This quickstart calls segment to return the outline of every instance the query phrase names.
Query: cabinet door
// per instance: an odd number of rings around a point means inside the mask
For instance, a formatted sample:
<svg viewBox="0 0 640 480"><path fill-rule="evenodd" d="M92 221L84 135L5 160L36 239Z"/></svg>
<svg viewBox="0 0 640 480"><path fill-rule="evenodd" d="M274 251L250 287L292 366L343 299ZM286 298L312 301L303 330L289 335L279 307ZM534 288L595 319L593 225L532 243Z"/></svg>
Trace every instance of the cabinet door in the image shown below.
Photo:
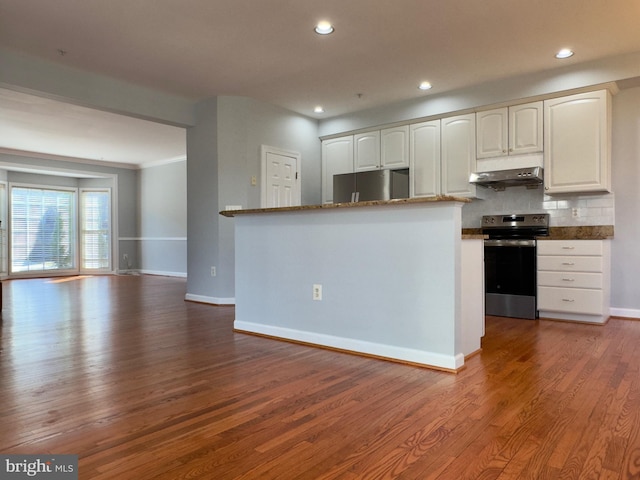
<svg viewBox="0 0 640 480"><path fill-rule="evenodd" d="M548 256L540 255L537 259L538 266L536 267L541 271L577 272L586 272L599 273L603 272L603 257L599 256Z"/></svg>
<svg viewBox="0 0 640 480"><path fill-rule="evenodd" d="M544 102L545 129L544 140L544 181L546 194L560 193L610 191L611 184L610 173L610 94L603 90L553 99Z"/></svg>
<svg viewBox="0 0 640 480"><path fill-rule="evenodd" d="M543 101L509 107L509 154L519 154L543 152Z"/></svg>
<svg viewBox="0 0 640 480"><path fill-rule="evenodd" d="M476 113L477 131L477 158L489 158L507 155L508 141L508 109L506 107Z"/></svg>
<svg viewBox="0 0 640 480"><path fill-rule="evenodd" d="M425 197L436 196L440 194L440 163L441 159L440 150L440 137L441 133L440 120L419 123L410 125L410 197Z"/></svg>
<svg viewBox="0 0 640 480"><path fill-rule="evenodd" d="M476 169L476 153L475 138L476 134L475 121L475 114L467 114L441 119L441 145L442 191L443 195L450 195L466 197L473 197L476 193L476 186L469 183L470 174Z"/></svg>
<svg viewBox="0 0 640 480"><path fill-rule="evenodd" d="M537 254L541 255L578 256L604 256L605 244L602 240L537 240Z"/></svg>
<svg viewBox="0 0 640 480"><path fill-rule="evenodd" d="M539 310L546 310L554 312L562 312L578 314L597 315L605 315L605 306L603 296L603 292L600 290L569 288L561 288L540 286L538 289L538 296L537 301Z"/></svg>
<svg viewBox="0 0 640 480"><path fill-rule="evenodd" d="M381 168L405 168L409 166L409 127L406 125L398 127L381 130L380 134L381 154Z"/></svg>
<svg viewBox="0 0 640 480"><path fill-rule="evenodd" d="M349 173L353 172L353 136L348 136L326 140L322 142L322 199L323 203L333 203L333 176L337 174Z"/></svg>
<svg viewBox="0 0 640 480"><path fill-rule="evenodd" d="M355 172L362 171L372 170L380 168L380 131L373 131L375 132L370 132L354 135L354 167Z"/></svg>

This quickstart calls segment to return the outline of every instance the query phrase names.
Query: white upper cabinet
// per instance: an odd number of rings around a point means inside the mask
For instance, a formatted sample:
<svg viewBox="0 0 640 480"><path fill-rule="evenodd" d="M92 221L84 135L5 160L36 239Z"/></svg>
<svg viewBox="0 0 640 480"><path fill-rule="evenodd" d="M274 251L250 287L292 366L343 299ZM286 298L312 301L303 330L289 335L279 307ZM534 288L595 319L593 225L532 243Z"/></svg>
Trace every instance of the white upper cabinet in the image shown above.
<svg viewBox="0 0 640 480"><path fill-rule="evenodd" d="M507 155L508 151L508 107L484 111L476 113L477 131L477 158L486 158Z"/></svg>
<svg viewBox="0 0 640 480"><path fill-rule="evenodd" d="M530 103L509 107L509 155L543 152L543 101Z"/></svg>
<svg viewBox="0 0 640 480"><path fill-rule="evenodd" d="M610 93L605 90L583 93L544 101L545 130L544 173L545 194L587 192L610 191L611 187L610 147L611 129L611 104Z"/></svg>
<svg viewBox="0 0 640 480"><path fill-rule="evenodd" d="M355 134L322 141L323 203L332 203L334 174L382 169L410 168L410 197L425 197L443 195L477 198L484 197L486 190L469 183L470 173L538 166L544 166L544 186L546 194L611 191L610 143L611 137L611 94L607 89L499 108Z"/></svg>
<svg viewBox="0 0 640 480"><path fill-rule="evenodd" d="M333 176L337 174L349 173L353 172L353 154L354 150L353 141L353 135L325 140L322 143L322 199L323 203L333 203Z"/></svg>
<svg viewBox="0 0 640 480"><path fill-rule="evenodd" d="M441 152L441 120L435 120L410 125L410 144L409 148L410 154L410 197L429 197L439 195L441 191L440 184L441 172L440 174Z"/></svg>
<svg viewBox="0 0 640 480"><path fill-rule="evenodd" d="M409 125L396 127L380 130L381 151L380 164L380 168L404 168L409 167Z"/></svg>
<svg viewBox="0 0 640 480"><path fill-rule="evenodd" d="M354 147L353 153L354 157L354 168L355 172L373 170L380 168L380 130L353 135Z"/></svg>
<svg viewBox="0 0 640 480"><path fill-rule="evenodd" d="M529 153L542 152L543 148L543 102L533 102L531 103L483 111L476 114L477 128L477 159L488 158Z"/></svg>
<svg viewBox="0 0 640 480"><path fill-rule="evenodd" d="M363 133L354 135L354 171L365 171L383 168L408 168L409 164L409 127L405 125L397 127Z"/></svg>
<svg viewBox="0 0 640 480"><path fill-rule="evenodd" d="M470 174L476 170L476 135L475 114L466 114L441 119L441 144L442 194L465 197L476 197L476 186L469 183Z"/></svg>

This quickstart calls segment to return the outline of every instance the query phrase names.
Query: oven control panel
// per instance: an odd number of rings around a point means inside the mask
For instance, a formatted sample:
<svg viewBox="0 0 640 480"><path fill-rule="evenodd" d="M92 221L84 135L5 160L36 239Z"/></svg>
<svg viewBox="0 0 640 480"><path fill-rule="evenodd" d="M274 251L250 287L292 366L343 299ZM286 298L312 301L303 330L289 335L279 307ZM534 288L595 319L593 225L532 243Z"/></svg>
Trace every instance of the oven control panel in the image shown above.
<svg viewBox="0 0 640 480"><path fill-rule="evenodd" d="M544 213L540 214L521 214L499 215L488 215L482 217L482 228L489 228L493 227L500 228L511 228L534 227L548 227L549 223L549 214Z"/></svg>
<svg viewBox="0 0 640 480"><path fill-rule="evenodd" d="M490 239L507 239L511 238L526 239L533 239L540 236L549 236L549 214L543 213L538 214L520 214L498 215L491 215L483 216L481 228L483 233L489 236Z"/></svg>

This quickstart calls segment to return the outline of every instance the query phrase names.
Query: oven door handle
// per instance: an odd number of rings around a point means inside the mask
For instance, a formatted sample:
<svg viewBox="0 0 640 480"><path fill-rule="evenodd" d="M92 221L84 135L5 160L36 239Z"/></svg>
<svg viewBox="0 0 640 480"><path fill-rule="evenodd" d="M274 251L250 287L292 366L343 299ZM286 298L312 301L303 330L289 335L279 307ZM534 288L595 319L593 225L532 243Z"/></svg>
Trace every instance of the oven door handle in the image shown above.
<svg viewBox="0 0 640 480"><path fill-rule="evenodd" d="M536 239L485 239L484 242L484 246L495 247L530 247L532 248L536 246Z"/></svg>

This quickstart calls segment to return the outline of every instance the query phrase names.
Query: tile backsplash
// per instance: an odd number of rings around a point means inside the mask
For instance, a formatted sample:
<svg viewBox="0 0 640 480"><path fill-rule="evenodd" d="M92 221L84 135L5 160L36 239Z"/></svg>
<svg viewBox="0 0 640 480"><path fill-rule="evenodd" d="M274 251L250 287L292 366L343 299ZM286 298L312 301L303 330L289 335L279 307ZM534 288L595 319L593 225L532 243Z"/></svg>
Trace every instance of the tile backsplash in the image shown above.
<svg viewBox="0 0 640 480"><path fill-rule="evenodd" d="M502 191L496 192L488 189L482 193L486 195L484 200L477 199L462 208L462 228L480 228L482 215L521 213L550 213L550 226L579 226L614 225L614 193L597 194L555 195L545 195L542 186L535 189L528 189L524 187L510 187Z"/></svg>

